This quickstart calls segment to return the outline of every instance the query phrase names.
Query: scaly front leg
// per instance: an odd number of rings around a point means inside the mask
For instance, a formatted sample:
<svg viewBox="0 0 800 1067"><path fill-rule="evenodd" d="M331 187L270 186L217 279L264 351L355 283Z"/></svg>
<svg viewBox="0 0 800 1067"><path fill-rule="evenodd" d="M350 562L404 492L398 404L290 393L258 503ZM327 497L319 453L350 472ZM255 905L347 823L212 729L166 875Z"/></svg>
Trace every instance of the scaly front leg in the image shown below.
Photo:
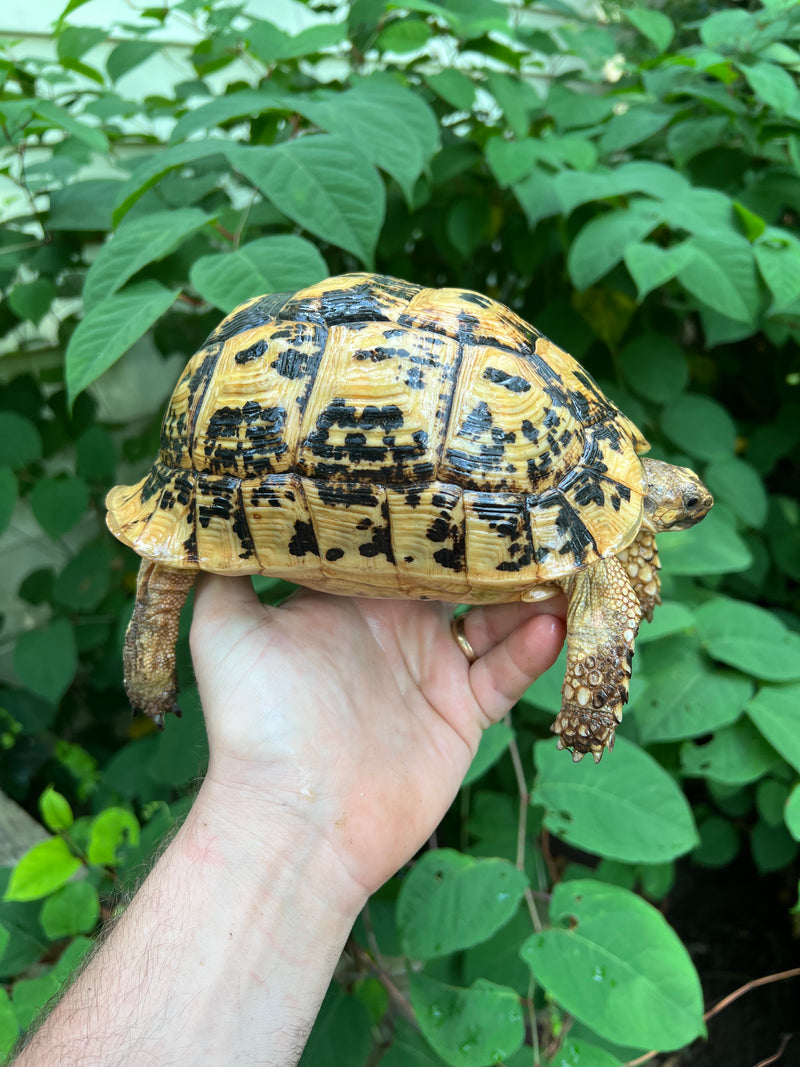
<svg viewBox="0 0 800 1067"><path fill-rule="evenodd" d="M562 707L551 729L559 736L558 748L571 749L576 763L589 751L598 763L605 748L613 749L616 726L622 721L622 708L628 697L628 688L635 637L643 614L642 606L621 563L613 556L574 574L561 583L569 599L567 622L567 665L562 694Z"/></svg>
<svg viewBox="0 0 800 1067"><path fill-rule="evenodd" d="M626 548L621 551L617 557L622 564L635 591L642 605L644 616L648 621L652 621L654 607L661 603L659 570L660 564L654 533L646 529L644 524L637 538Z"/></svg>
<svg viewBox="0 0 800 1067"><path fill-rule="evenodd" d="M189 591L196 580L198 571L179 569L143 559L139 570L134 611L125 636L123 655L125 689L134 711L143 711L162 728L165 714L171 711L179 713L176 702L177 682L175 667L175 645L178 634L180 613Z"/></svg>

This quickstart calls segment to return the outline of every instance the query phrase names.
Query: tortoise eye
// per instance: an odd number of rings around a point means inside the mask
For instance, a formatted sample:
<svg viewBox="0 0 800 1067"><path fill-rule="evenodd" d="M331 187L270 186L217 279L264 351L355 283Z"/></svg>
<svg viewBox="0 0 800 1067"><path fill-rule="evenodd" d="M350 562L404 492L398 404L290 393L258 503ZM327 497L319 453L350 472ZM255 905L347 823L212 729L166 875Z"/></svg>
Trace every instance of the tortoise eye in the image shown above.
<svg viewBox="0 0 800 1067"><path fill-rule="evenodd" d="M685 498L684 501L685 506L689 509L692 509L698 506L699 502L699 498L693 495Z"/></svg>

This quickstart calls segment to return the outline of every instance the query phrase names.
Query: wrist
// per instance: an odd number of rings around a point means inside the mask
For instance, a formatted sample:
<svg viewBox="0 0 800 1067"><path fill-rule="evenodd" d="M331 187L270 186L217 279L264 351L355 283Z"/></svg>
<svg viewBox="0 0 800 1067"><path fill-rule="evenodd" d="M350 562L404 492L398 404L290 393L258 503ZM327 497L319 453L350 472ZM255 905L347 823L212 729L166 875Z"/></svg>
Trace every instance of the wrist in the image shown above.
<svg viewBox="0 0 800 1067"><path fill-rule="evenodd" d="M292 895L300 893L308 909L319 903L331 921L338 919L349 928L368 899L368 891L351 875L337 850L323 831L293 805L284 803L206 778L176 842L187 862L211 869L224 869L226 878L239 892L259 894L265 887Z"/></svg>

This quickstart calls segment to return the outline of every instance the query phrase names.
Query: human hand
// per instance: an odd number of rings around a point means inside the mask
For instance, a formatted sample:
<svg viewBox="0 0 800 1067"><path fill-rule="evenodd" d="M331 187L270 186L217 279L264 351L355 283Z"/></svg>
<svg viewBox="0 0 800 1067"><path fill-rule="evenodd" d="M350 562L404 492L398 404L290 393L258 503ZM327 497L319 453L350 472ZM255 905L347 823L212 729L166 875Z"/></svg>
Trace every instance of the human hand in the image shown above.
<svg viewBox="0 0 800 1067"><path fill-rule="evenodd" d="M476 751L483 728L500 719L527 688L555 660L564 637L565 602L561 597L533 604L517 603L474 608L465 622L465 634L479 658L471 666L451 634L452 605L430 602L354 599L300 590L278 609L261 606L249 579L202 575L195 599L191 645L210 744L210 763L205 787L239 824L249 823L256 834L287 826L306 837L309 832L326 841L356 885L369 895L415 853L435 829L452 801Z"/></svg>

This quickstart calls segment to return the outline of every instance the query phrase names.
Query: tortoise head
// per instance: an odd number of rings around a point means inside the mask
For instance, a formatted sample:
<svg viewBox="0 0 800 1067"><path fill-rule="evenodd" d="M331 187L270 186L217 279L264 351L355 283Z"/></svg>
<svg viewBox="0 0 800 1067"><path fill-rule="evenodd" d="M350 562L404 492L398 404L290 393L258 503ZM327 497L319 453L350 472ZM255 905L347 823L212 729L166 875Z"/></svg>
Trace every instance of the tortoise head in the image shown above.
<svg viewBox="0 0 800 1067"><path fill-rule="evenodd" d="M648 489L644 502L644 523L657 533L667 530L685 530L697 523L707 514L714 502L710 492L692 470L645 457L643 461L648 483Z"/></svg>

